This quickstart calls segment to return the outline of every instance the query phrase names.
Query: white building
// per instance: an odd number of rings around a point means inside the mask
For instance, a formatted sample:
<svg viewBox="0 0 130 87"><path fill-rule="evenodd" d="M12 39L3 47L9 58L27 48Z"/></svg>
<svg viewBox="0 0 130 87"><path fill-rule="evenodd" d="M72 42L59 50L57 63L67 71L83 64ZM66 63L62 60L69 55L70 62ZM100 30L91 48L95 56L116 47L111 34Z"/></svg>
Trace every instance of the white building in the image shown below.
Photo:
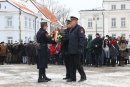
<svg viewBox="0 0 130 87"><path fill-rule="evenodd" d="M50 30L56 30L54 29L61 28L62 26L62 25L52 13L46 8L34 0L21 0L21 2L19 3L13 0L0 0L0 20L1 18L0 27L0 42L3 41L6 43L13 43L22 41L28 43L29 41L33 41L35 40L36 32L39 30L40 26L40 22L47 22L48 24L48 32L52 31ZM26 3L24 2L27 1Z"/></svg>
<svg viewBox="0 0 130 87"><path fill-rule="evenodd" d="M40 1L40 3L35 0L21 0L24 5L25 3L26 7L27 7L34 11L35 13L36 15L37 13L38 18L42 20L41 21L49 23L48 24L48 32L51 32L52 30L61 29L63 25L62 25L60 21L58 21L58 20L55 16L55 15L50 12L43 4L44 4L44 0L42 1Z"/></svg>
<svg viewBox="0 0 130 87"><path fill-rule="evenodd" d="M35 32L35 19L36 17L33 11L32 11L19 3L15 2L11 0L1 0L0 3L0 20L1 18L0 27L0 41L3 41L7 43L13 43L18 42L22 40L25 42L27 42L31 40L34 40Z"/></svg>
<svg viewBox="0 0 130 87"><path fill-rule="evenodd" d="M121 36L125 36L127 39L130 38L130 9L129 11L130 7L130 0L103 0L103 4L101 5L104 5L100 8L97 8L89 10L81 10L80 13L80 17L82 26L85 28L86 33L87 37L88 35L92 35L94 39L95 37L96 32L98 33L102 36L109 35L115 37Z"/></svg>

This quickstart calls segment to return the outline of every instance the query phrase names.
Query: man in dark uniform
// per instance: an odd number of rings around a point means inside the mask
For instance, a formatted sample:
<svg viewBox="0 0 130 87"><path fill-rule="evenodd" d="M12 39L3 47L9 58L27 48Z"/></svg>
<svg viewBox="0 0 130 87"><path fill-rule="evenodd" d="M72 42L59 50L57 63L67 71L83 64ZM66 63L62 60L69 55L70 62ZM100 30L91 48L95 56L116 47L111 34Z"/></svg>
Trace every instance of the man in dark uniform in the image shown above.
<svg viewBox="0 0 130 87"><path fill-rule="evenodd" d="M33 45L33 41L30 41L30 42L26 49L27 54L28 58L28 62L29 66L30 64L34 65L35 61L34 63L34 59L36 55L36 49L34 43Z"/></svg>
<svg viewBox="0 0 130 87"><path fill-rule="evenodd" d="M47 82L51 80L52 79L50 79L46 77L45 68L47 68L48 61L47 52L47 48L48 50L47 44L51 43L52 44L56 44L56 42L51 40L51 39L48 38L48 32L46 31L47 27L47 22L42 22L41 25L41 27L37 33L37 37L36 38L39 45L38 48L38 56L37 63L37 67L39 70L39 75L38 82Z"/></svg>
<svg viewBox="0 0 130 87"><path fill-rule="evenodd" d="M81 61L80 55L81 55L82 50L84 46L85 38L85 30L79 25L78 24L78 18L72 16L70 17L71 21L71 27L72 27L69 33L69 41L68 50L70 57L70 79L67 80L67 82L75 82L76 80L76 68L81 76L81 80L80 78L79 82L87 80L86 79L86 75L84 71L80 61Z"/></svg>
<svg viewBox="0 0 130 87"><path fill-rule="evenodd" d="M92 45L92 46L94 50L95 57L96 67L100 66L101 68L102 64L102 56L101 58L102 52L102 46L103 40L101 39L99 34L97 32L96 34L96 38L93 40Z"/></svg>
<svg viewBox="0 0 130 87"><path fill-rule="evenodd" d="M65 34L65 38L62 45L63 56L64 58L66 69L66 77L62 79L65 80L70 78L70 65L69 67L70 63L69 65L70 61L70 58L68 53L68 49L69 39L68 41L69 32L71 28L71 23L70 25L71 21L70 20L66 20L66 23L67 29L64 30Z"/></svg>

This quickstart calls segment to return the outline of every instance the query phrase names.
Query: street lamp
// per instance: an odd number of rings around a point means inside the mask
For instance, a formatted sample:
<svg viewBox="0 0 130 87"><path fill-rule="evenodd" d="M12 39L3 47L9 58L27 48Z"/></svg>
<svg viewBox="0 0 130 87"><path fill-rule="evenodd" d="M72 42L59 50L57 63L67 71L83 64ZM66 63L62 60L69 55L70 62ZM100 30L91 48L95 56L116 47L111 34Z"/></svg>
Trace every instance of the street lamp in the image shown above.
<svg viewBox="0 0 130 87"><path fill-rule="evenodd" d="M93 21L94 19L96 26L95 24L96 34L97 32L97 20L99 20L99 14L94 14L93 17Z"/></svg>

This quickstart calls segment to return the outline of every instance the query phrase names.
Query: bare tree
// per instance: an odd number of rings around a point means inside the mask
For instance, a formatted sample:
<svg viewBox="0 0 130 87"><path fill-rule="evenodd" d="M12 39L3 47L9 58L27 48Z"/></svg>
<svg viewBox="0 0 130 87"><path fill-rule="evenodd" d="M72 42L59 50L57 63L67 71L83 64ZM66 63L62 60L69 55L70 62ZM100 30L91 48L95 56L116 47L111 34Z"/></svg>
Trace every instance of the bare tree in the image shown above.
<svg viewBox="0 0 130 87"><path fill-rule="evenodd" d="M47 7L58 19L64 26L65 24L66 19L69 17L70 12L70 8L68 8L64 5L62 5L59 3L55 1L51 0L42 0L44 1L43 5Z"/></svg>

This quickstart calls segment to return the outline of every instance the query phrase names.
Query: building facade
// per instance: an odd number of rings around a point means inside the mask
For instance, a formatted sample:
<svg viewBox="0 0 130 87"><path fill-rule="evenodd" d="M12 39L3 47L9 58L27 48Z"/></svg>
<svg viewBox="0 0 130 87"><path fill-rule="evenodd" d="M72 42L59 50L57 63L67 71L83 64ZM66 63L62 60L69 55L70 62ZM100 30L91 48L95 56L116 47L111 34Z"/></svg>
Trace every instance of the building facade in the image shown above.
<svg viewBox="0 0 130 87"><path fill-rule="evenodd" d="M43 22L47 22L48 24L48 32L52 32L50 31L54 30L58 28L61 29L62 25L54 15L45 7L39 3L34 0L20 0L20 2L18 2L15 0L0 0L0 20L1 18L0 27L0 42L4 41L6 43L14 43L22 41L26 43L28 43L30 41L35 41L36 39L36 34L37 32L40 28L40 23Z"/></svg>
<svg viewBox="0 0 130 87"><path fill-rule="evenodd" d="M86 31L86 35L92 35L94 39L95 38L95 34L98 33L99 33L101 37L107 35L109 35L113 37L123 36L127 38L127 39L130 38L130 0L103 0L103 4L101 5L104 5L100 8L97 8L89 10L81 10L80 13L80 17L82 26L84 27Z"/></svg>
<svg viewBox="0 0 130 87"><path fill-rule="evenodd" d="M19 3L15 3L17 2L2 0L4 1L0 1L0 17L1 21L0 26L0 41L3 41L7 43L12 43L21 42L19 41L27 42L31 40L34 40L35 35L34 31L35 33L35 19L36 17L33 11L32 11Z"/></svg>

